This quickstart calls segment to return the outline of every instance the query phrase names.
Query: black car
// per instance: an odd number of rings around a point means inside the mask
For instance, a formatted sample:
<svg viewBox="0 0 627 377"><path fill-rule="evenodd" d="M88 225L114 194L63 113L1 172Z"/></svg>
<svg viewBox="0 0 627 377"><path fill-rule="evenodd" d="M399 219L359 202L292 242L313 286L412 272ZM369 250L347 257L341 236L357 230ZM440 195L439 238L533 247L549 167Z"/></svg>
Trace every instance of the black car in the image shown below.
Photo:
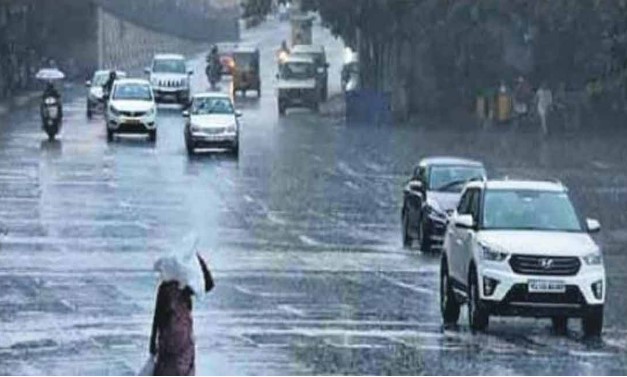
<svg viewBox="0 0 627 377"><path fill-rule="evenodd" d="M442 249L443 239L449 216L457 205L464 185L467 181L487 178L483 163L466 159L450 157L433 157L421 160L414 170L410 179L406 184L403 191L402 222L402 233L403 247L410 248L417 240L423 253Z"/></svg>

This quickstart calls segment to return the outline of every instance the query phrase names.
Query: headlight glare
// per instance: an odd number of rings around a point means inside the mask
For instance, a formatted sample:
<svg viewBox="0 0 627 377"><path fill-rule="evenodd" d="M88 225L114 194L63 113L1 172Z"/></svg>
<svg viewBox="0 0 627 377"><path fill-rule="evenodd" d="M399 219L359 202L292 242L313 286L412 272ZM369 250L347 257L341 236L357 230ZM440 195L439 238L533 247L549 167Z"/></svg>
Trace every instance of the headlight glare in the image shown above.
<svg viewBox="0 0 627 377"><path fill-rule="evenodd" d="M595 252L587 255L583 257L584 262L588 265L601 265L603 262L602 254L599 252Z"/></svg>
<svg viewBox="0 0 627 377"><path fill-rule="evenodd" d="M484 245L481 245L481 258L484 260L488 261L501 262L505 260L508 256L509 254Z"/></svg>

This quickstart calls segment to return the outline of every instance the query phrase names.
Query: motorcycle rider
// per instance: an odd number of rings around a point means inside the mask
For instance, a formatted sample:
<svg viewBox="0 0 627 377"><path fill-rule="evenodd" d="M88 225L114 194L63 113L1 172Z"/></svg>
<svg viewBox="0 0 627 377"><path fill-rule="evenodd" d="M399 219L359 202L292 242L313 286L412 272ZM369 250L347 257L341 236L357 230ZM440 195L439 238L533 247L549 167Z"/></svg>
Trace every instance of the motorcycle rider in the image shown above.
<svg viewBox="0 0 627 377"><path fill-rule="evenodd" d="M112 70L111 72L110 70L109 76L106 82L104 83L103 88L103 92L105 96L104 98L108 99L108 96L109 98L114 83L117 78L117 74L116 71Z"/></svg>
<svg viewBox="0 0 627 377"><path fill-rule="evenodd" d="M210 53L207 57L207 62L206 73L211 84L213 89L217 83L221 78L221 63L218 49L217 45L213 45Z"/></svg>
<svg viewBox="0 0 627 377"><path fill-rule="evenodd" d="M45 100L48 98L54 98L57 102L57 106L59 113L59 117L62 118L62 114L61 95L57 90L51 81L47 83L42 96L41 106L42 118L44 113L43 112L45 104Z"/></svg>
<svg viewBox="0 0 627 377"><path fill-rule="evenodd" d="M277 56L278 64L281 65L285 60L290 53L290 50L285 40L283 40L279 49L277 52Z"/></svg>

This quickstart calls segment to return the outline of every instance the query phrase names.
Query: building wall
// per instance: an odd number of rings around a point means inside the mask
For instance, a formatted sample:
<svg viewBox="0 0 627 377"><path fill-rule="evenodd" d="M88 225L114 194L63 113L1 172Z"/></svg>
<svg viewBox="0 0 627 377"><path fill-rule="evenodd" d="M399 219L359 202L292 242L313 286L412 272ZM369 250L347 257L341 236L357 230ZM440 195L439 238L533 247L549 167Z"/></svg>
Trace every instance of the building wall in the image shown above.
<svg viewBox="0 0 627 377"><path fill-rule="evenodd" d="M205 43L186 40L160 33L141 27L119 18L103 9L99 9L97 18L98 22L98 40L97 66L104 68L119 68L127 70L144 66L148 64L155 53L169 52L174 53L188 54L208 49L209 43Z"/></svg>

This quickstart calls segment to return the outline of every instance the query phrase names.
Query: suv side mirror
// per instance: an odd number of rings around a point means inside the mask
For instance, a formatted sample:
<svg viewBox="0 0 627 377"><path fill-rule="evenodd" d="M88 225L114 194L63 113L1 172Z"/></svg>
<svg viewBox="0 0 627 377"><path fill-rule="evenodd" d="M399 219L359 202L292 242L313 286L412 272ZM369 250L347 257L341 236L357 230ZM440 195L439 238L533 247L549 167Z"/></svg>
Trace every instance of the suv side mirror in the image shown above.
<svg viewBox="0 0 627 377"><path fill-rule="evenodd" d="M151 72L151 71L150 67L145 67L144 69L144 73L146 74L150 74Z"/></svg>
<svg viewBox="0 0 627 377"><path fill-rule="evenodd" d="M187 74L191 76L192 75L194 74L194 70L192 69L188 69L187 72Z"/></svg>
<svg viewBox="0 0 627 377"><path fill-rule="evenodd" d="M190 116L190 112L188 110L184 110L183 112L182 110L182 116L185 118L189 118Z"/></svg>
<svg viewBox="0 0 627 377"><path fill-rule="evenodd" d="M587 220L586 218L586 223L587 231L590 233L597 233L601 230L601 226L598 220L588 218Z"/></svg>
<svg viewBox="0 0 627 377"><path fill-rule="evenodd" d="M85 86L89 88L90 87L92 86L92 82L89 80L88 79L85 83Z"/></svg>
<svg viewBox="0 0 627 377"><path fill-rule="evenodd" d="M237 110L235 112L235 116L238 118L243 116L243 113L241 111Z"/></svg>
<svg viewBox="0 0 627 377"><path fill-rule="evenodd" d="M456 227L463 229L473 229L475 224L472 215L466 214L461 214L463 215L457 214L454 221Z"/></svg>

